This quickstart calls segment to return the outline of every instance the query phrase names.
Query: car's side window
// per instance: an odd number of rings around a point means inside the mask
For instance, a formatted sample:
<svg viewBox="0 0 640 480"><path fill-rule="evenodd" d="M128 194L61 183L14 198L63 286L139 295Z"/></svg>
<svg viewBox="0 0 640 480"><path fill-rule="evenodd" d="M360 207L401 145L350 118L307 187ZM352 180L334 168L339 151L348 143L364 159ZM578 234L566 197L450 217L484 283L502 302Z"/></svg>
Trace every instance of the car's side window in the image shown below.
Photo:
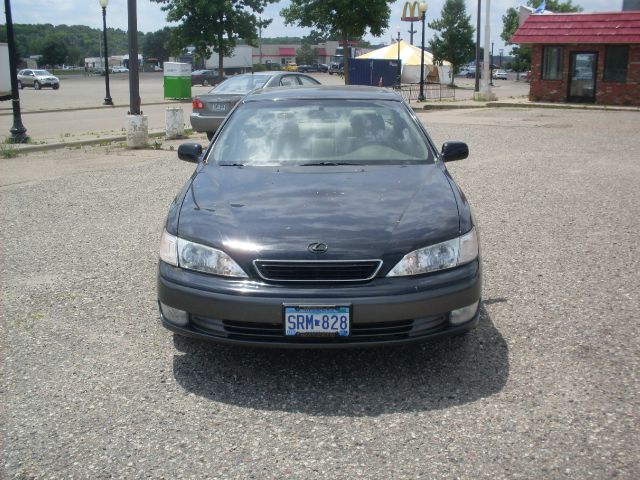
<svg viewBox="0 0 640 480"><path fill-rule="evenodd" d="M280 86L295 86L299 85L298 81L296 80L296 76L292 75L286 75L281 78L280 82Z"/></svg>
<svg viewBox="0 0 640 480"><path fill-rule="evenodd" d="M318 85L321 83L311 77L307 77L307 76L302 75L298 77L302 85Z"/></svg>

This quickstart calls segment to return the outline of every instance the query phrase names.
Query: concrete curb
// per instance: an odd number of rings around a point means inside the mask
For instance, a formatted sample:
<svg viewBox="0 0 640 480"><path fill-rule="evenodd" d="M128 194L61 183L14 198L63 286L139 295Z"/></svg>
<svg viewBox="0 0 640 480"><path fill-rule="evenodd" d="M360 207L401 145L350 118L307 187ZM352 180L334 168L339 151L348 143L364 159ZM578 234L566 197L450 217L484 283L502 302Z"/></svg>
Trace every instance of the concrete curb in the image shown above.
<svg viewBox="0 0 640 480"><path fill-rule="evenodd" d="M447 110L468 109L472 109L485 108L486 106L483 102L476 104L456 104L452 103L450 104L446 103L440 104L426 104L421 107L417 107L411 106L414 111L419 112L427 110Z"/></svg>
<svg viewBox="0 0 640 480"><path fill-rule="evenodd" d="M17 154L53 150L57 149L70 148L80 146L97 145L103 143L126 142L127 138L126 135L117 135L119 136L114 136L88 139L44 144L36 145L24 145L14 144ZM148 134L149 138L165 137L165 131L155 131ZM185 130L185 134L189 134L190 132Z"/></svg>
<svg viewBox="0 0 640 480"><path fill-rule="evenodd" d="M99 105L89 107L74 107L62 109L27 111L21 111L21 115L25 115L45 113L71 112L76 111L81 111L105 109L125 109L129 107L129 105L115 105L111 106ZM164 105L190 104L191 100L180 101L179 99L174 101L156 102L147 103L141 106L143 107L147 106ZM0 116L9 116L13 114L10 108L5 111L0 110Z"/></svg>
<svg viewBox="0 0 640 480"><path fill-rule="evenodd" d="M485 107L498 108L502 107L507 108L535 108L554 109L577 110L609 111L640 112L640 108L634 107L615 106L603 105L568 104L535 103L531 102L525 104L516 102L487 102Z"/></svg>
<svg viewBox="0 0 640 480"><path fill-rule="evenodd" d="M433 104L426 104L421 107L411 106L412 109L417 112L432 110L478 109L481 108L523 108L528 109L532 108L553 109L578 110L605 111L613 111L640 112L640 108L636 107L612 106L604 105L564 104L539 103L529 102L525 103L498 101L491 101L489 102L477 102L477 104L457 104L453 103Z"/></svg>

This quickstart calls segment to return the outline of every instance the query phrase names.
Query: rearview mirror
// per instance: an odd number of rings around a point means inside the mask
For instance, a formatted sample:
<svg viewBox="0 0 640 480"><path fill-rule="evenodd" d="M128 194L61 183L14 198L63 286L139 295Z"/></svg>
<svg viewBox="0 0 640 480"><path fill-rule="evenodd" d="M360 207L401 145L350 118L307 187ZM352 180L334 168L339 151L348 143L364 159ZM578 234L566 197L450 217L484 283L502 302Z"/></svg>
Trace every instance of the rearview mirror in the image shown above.
<svg viewBox="0 0 640 480"><path fill-rule="evenodd" d="M190 162L197 163L201 160L203 149L201 145L197 143L187 143L181 144L178 148L178 155L179 159Z"/></svg>
<svg viewBox="0 0 640 480"><path fill-rule="evenodd" d="M442 147L441 155L444 162L459 160L467 158L469 154L469 150L467 144L463 142L453 141L451 142L445 142Z"/></svg>

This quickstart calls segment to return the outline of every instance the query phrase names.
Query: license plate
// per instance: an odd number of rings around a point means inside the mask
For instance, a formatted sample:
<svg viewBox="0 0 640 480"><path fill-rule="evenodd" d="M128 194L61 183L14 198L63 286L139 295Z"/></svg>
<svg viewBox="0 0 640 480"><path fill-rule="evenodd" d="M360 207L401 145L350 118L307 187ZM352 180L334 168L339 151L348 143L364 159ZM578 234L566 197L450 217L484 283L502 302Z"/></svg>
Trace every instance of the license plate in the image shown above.
<svg viewBox="0 0 640 480"><path fill-rule="evenodd" d="M349 336L350 318L350 310L348 306L284 306L285 336L314 336L318 337L327 336L337 336L344 337Z"/></svg>
<svg viewBox="0 0 640 480"><path fill-rule="evenodd" d="M216 111L225 111L226 109L226 104L222 103L215 103L217 104L213 104L213 110Z"/></svg>

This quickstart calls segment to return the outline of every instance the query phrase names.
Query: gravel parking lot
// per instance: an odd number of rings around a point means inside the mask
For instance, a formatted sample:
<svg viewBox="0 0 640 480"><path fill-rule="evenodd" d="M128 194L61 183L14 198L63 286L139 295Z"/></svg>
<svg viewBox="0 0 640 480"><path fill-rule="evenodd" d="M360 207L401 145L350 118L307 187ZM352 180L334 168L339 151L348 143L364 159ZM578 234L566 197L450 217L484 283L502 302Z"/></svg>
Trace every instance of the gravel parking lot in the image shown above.
<svg viewBox="0 0 640 480"><path fill-rule="evenodd" d="M640 342L637 335L640 306L639 244L640 114L629 112L524 109L483 109L419 114L437 143L452 139L469 142L472 158L449 166L472 203L480 228L485 274L484 303L479 327L468 336L403 348L331 352L238 349L175 339L156 322L155 281L158 240L168 205L194 168L166 149L130 152L112 146L58 151L0 160L1 244L0 302L2 477L15 478L478 478L639 478L640 472L638 437Z"/></svg>

